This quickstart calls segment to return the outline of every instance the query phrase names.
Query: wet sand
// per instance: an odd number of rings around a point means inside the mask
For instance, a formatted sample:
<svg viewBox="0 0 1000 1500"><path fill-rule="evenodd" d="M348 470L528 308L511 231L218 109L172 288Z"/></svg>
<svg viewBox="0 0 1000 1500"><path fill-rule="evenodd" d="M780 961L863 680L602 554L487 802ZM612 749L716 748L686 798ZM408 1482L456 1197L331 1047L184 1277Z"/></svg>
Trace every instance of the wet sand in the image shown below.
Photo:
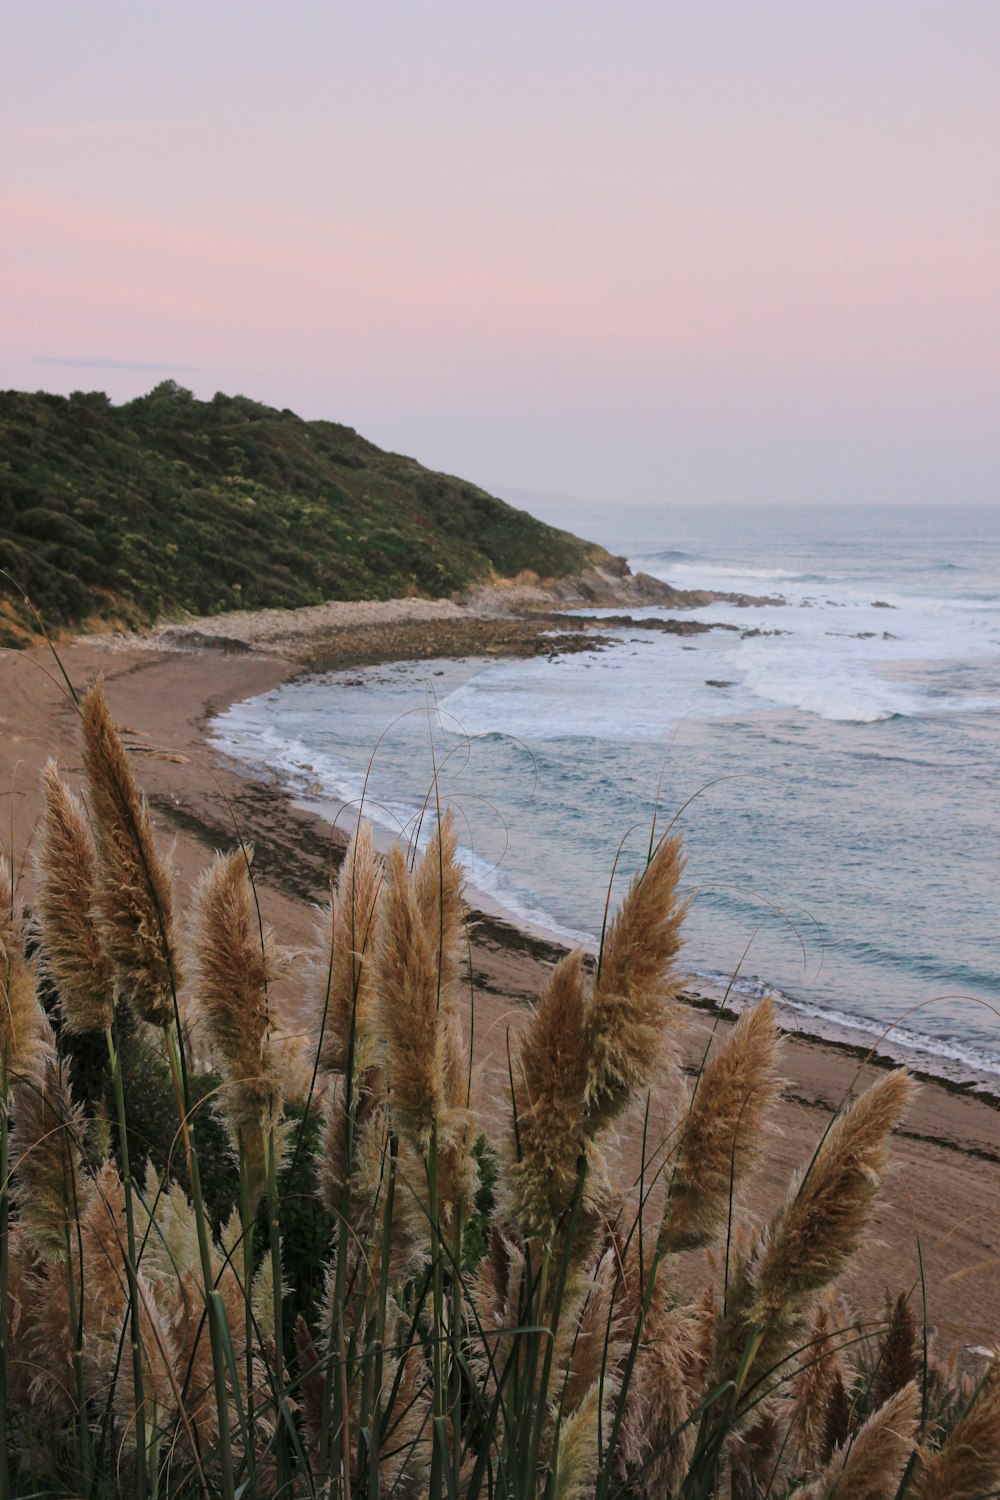
<svg viewBox="0 0 1000 1500"><path fill-rule="evenodd" d="M255 867L263 911L281 943L300 950L311 943L317 903L324 901L340 840L327 822L292 805L277 786L250 778L205 742L209 719L232 702L270 690L312 661L343 665L410 655L478 654L486 650L555 649L543 619L516 625L504 614L490 624L477 614L401 600L400 609L329 606L321 652L316 631L303 630L292 642L278 628L267 641L228 621L213 623L215 640L164 638L170 626L141 641L90 641L61 647L62 663L78 689L103 671L110 700L163 840L174 840L174 861L183 897L215 849L232 846L235 825L256 850ZM994 1101L925 1079L910 1115L895 1141L892 1170L847 1286L861 1311L876 1313L884 1288L907 1289L918 1280L918 1239L925 1263L929 1321L938 1329L940 1349L1000 1343L1000 1114ZM48 652L0 653L0 771L2 844L31 899L30 849L39 809L39 770L52 755L73 783L82 772L73 702ZM506 1048L561 950L492 917L470 914L479 1103L488 1128L500 1134L508 1094ZM849 1049L795 1034L788 1036L782 1065L787 1086L751 1208L759 1214L778 1198L794 1169L806 1163L832 1112L850 1088L873 1078L880 1061L864 1065ZM718 1017L697 996L682 1009L681 1057L693 1068ZM637 1159L634 1131L623 1143L626 1163Z"/></svg>

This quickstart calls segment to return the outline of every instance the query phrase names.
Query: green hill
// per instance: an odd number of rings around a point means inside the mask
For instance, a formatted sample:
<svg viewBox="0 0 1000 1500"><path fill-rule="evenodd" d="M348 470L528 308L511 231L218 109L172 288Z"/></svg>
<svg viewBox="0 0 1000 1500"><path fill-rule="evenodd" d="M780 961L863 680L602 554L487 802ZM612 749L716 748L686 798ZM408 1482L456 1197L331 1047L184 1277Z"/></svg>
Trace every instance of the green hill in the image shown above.
<svg viewBox="0 0 1000 1500"><path fill-rule="evenodd" d="M140 626L163 616L415 594L445 597L476 581L533 571L542 577L561 577L579 570L599 549L505 504L468 482L428 470L410 458L381 451L347 426L303 419L239 396L200 401L172 382L164 382L146 396L116 407L101 393L0 393L0 565L30 596L50 630L103 622ZM15 585L0 577L0 644L19 644L34 628Z"/></svg>

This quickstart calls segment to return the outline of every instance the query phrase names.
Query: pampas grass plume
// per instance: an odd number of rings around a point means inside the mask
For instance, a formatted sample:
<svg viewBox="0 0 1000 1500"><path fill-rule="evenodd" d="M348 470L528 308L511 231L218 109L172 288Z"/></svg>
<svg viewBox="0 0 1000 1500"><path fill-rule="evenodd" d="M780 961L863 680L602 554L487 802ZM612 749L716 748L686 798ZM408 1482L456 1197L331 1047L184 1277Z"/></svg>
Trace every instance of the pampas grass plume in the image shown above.
<svg viewBox="0 0 1000 1500"><path fill-rule="evenodd" d="M915 1383L910 1383L877 1410L845 1445L836 1450L820 1476L806 1488L796 1491L794 1500L895 1500L904 1468L913 1450L916 1426L920 1410L920 1395ZM948 1489L933 1492L941 1500L960 1500L959 1492Z"/></svg>
<svg viewBox="0 0 1000 1500"><path fill-rule="evenodd" d="M56 990L65 1027L70 1034L104 1031L111 1027L114 1011L113 974L94 914L98 880L97 853L82 802L63 784L54 761L48 762L43 773L45 803L39 852L36 859L38 912L44 972Z"/></svg>
<svg viewBox="0 0 1000 1500"><path fill-rule="evenodd" d="M146 804L134 781L123 744L111 718L101 678L82 699L80 710L84 744L84 760L90 792L100 871L98 908L106 947L112 962L119 990L141 1019L161 1028L175 1020L174 999L182 978L174 929L172 875L155 846Z"/></svg>
<svg viewBox="0 0 1000 1500"><path fill-rule="evenodd" d="M806 1174L773 1223L754 1276L755 1297L748 1321L759 1326L781 1315L808 1294L831 1283L856 1247L886 1165L887 1137L907 1108L913 1090L907 1073L900 1068L877 1081L833 1123Z"/></svg>
<svg viewBox="0 0 1000 1500"><path fill-rule="evenodd" d="M37 978L35 964L26 955L27 932L23 908L13 889L10 868L5 857L0 854L0 1080L8 1084L22 1074L30 1074L35 1064L42 1039L39 1024L41 1016L37 996ZM0 1096L0 1110L6 1106L6 1099Z"/></svg>
<svg viewBox="0 0 1000 1500"><path fill-rule="evenodd" d="M664 1250L673 1251L706 1245L728 1217L732 1195L755 1164L764 1143L766 1117L777 1091L775 1067L777 1040L774 1003L769 998L742 1014L726 1041L708 1061L702 1073L687 1119L670 1184L661 1243Z"/></svg>
<svg viewBox="0 0 1000 1500"><path fill-rule="evenodd" d="M512 1214L522 1229L528 1234L549 1234L571 1203L576 1182L578 1158L584 1148L583 1101L586 1076L585 993L580 953L566 955L557 965L523 1035L518 1052L518 1129L519 1159L511 1162Z"/></svg>
<svg viewBox="0 0 1000 1500"><path fill-rule="evenodd" d="M355 1077L366 1071L374 1061L377 1044L373 1031L375 944L382 873L370 825L362 822L351 840L338 874L326 916L326 930L320 933L322 958L317 963L317 1035L322 1027L321 1068L328 1072L347 1072L353 1031Z"/></svg>
<svg viewBox="0 0 1000 1500"><path fill-rule="evenodd" d="M956 1423L939 1451L924 1457L913 1487L912 1500L979 1500L982 1496L994 1493L1000 1483L1000 1355L995 1355L970 1405Z"/></svg>
<svg viewBox="0 0 1000 1500"><path fill-rule="evenodd" d="M84 1173L81 1145L84 1124L82 1111L72 1101L64 1066L56 1053L54 1036L48 1022L39 1014L35 1022L36 1043L31 1070L16 1076L10 1093L14 1121L11 1142L14 1194L21 1223L27 1233L33 1250L39 1255L58 1260L67 1258L67 1228L92 1190L90 1178Z"/></svg>
<svg viewBox="0 0 1000 1500"><path fill-rule="evenodd" d="M395 1123L422 1152L428 1150L437 1121L444 1110L444 1082L437 1044L438 977L435 956L426 932L402 852L397 847L389 857L379 949L379 1010L386 1071Z"/></svg>
<svg viewBox="0 0 1000 1500"><path fill-rule="evenodd" d="M196 1006L223 1075L222 1109L234 1139L246 1155L253 1189L263 1188L263 1141L279 1121L283 1102L283 1083L272 1038L274 1023L270 990L273 946L270 931L260 927L249 875L250 852L238 849L227 855L219 855L201 879L196 898L198 917L195 945L197 967Z"/></svg>
<svg viewBox="0 0 1000 1500"><path fill-rule="evenodd" d="M680 838L663 839L644 870L636 876L607 934L587 1021L586 1129L592 1136L623 1112L637 1092L648 1085L663 1047L664 1032L680 981L672 966L681 944L681 925L687 904L678 897L677 886L683 867Z"/></svg>

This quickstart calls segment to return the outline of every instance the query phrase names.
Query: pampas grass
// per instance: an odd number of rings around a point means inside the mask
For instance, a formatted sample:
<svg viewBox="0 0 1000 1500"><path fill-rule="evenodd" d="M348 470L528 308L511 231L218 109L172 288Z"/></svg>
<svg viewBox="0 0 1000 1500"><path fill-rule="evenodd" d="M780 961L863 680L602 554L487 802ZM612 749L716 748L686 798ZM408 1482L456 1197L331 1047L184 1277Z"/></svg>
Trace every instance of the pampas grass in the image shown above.
<svg viewBox="0 0 1000 1500"><path fill-rule="evenodd" d="M561 960L510 1047L510 1124L490 1149L471 1086L460 871L450 817L438 818L420 855L377 854L370 830L359 823L317 925L316 948L283 977L293 1013L311 1018L314 1066L287 1068L274 987L279 952L255 899L249 850L218 855L198 886L184 960L171 877L99 684L80 705L88 786L84 803L47 767L32 927L0 862L3 1097L0 1101L0 1493L94 1500L374 1499L491 1500L942 1500L983 1494L1000 1479L1000 1382L993 1364L976 1391L931 1361L904 1296L877 1325L857 1325L841 1297L912 1089L904 1072L889 1073L837 1114L769 1223L748 1212L778 1090L780 1043L770 1002L751 1008L706 1055L690 1090L676 1064L683 857L676 837L655 846L611 921L594 972L579 953ZM118 1139L94 1130L85 1097L74 1097L67 1053L88 1032L104 1032L115 1090ZM637 1177L623 1169L616 1127L655 1113L675 1123L649 1150ZM132 1054L117 1047L118 999L132 1007L158 1065L132 1077ZM135 1126L138 1089L160 1089L164 1140L141 1141ZM232 1160L206 1161L201 1146L214 1114L224 1123Z"/></svg>
<svg viewBox="0 0 1000 1500"><path fill-rule="evenodd" d="M145 802L135 783L122 743L111 717L101 679L82 699L80 713L84 755L99 863L99 880L96 902L104 940L120 994L144 1020L157 1027L170 1026L174 1020L177 994L182 977L173 911L173 881L171 871L155 846Z"/></svg>
<svg viewBox="0 0 1000 1500"><path fill-rule="evenodd" d="M37 967L26 951L28 934L23 905L13 889L10 868L5 857L0 854L0 1086L0 1111L4 1107L6 1091L12 1081L31 1071L33 1062L42 1045L37 997Z"/></svg>
<svg viewBox="0 0 1000 1500"><path fill-rule="evenodd" d="M48 762L43 774L45 804L39 851L36 861L37 905L42 946L42 970L59 997L62 1021L69 1033L105 1032L112 1024L114 1005L112 966L95 916L98 883L97 851L83 805L63 784L54 762Z"/></svg>
<svg viewBox="0 0 1000 1500"><path fill-rule="evenodd" d="M777 1044L775 1007L767 997L752 1010L743 1013L724 1045L707 1061L684 1126L682 1139L670 1180L662 1234L663 1247L670 1252L709 1244L730 1212L733 1193L749 1175L766 1142L766 1124L777 1090L775 1071Z"/></svg>

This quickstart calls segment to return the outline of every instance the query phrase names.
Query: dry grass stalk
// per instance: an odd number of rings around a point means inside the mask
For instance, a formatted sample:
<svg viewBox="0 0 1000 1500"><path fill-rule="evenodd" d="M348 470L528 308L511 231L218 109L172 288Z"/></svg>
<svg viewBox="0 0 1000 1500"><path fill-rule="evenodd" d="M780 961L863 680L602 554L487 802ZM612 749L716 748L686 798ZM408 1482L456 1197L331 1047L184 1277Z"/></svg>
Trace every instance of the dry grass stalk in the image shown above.
<svg viewBox="0 0 1000 1500"><path fill-rule="evenodd" d="M9 866L5 857L0 854L0 1086L14 1082L21 1075L31 1075L43 1040L39 1029L40 1013L37 997L37 976L35 964L26 955L27 930L22 904L14 893ZM0 1095L0 1110L6 1106L6 1099Z"/></svg>
<svg viewBox="0 0 1000 1500"><path fill-rule="evenodd" d="M938 1452L923 1455L912 1490L912 1500L978 1500L985 1495L992 1494L1000 1484L1000 1356L995 1355L968 1409L961 1415Z"/></svg>
<svg viewBox="0 0 1000 1500"><path fill-rule="evenodd" d="M325 928L319 932L321 956L316 961L316 1033L323 1032L319 1066L327 1072L347 1072L353 1036L355 1077L364 1072L375 1063L377 1045L373 1030L375 952L379 899L383 876L370 825L360 822L340 868L326 914Z"/></svg>
<svg viewBox="0 0 1000 1500"><path fill-rule="evenodd" d="M522 1037L517 1058L518 1097L517 1154L512 1145L509 1175L513 1216L526 1234L550 1236L570 1206L576 1184L578 1159L587 1146L583 1124L586 1075L586 999L580 953L573 953L562 959L554 971Z"/></svg>
<svg viewBox="0 0 1000 1500"><path fill-rule="evenodd" d="M745 1011L722 1046L710 1057L702 1073L683 1130L681 1143L670 1181L661 1245L666 1252L706 1245L729 1217L733 1195L754 1166L766 1140L766 1119L778 1089L775 1073L777 1038L774 1002L766 998L751 1011Z"/></svg>
<svg viewBox="0 0 1000 1500"><path fill-rule="evenodd" d="M915 1383L906 1386L875 1412L844 1446L838 1448L819 1477L804 1489L796 1491L794 1500L895 1500L904 1469L913 1450L920 1409L920 1396ZM958 1491L944 1490L938 1492L941 1500L959 1500Z"/></svg>
<svg viewBox="0 0 1000 1500"><path fill-rule="evenodd" d="M63 784L54 761L48 763L43 774L45 805L37 860L37 902L43 971L57 992L63 1023L69 1033L103 1032L111 1026L114 1012L114 986L112 969L94 913L98 883L98 864L95 844L82 802Z"/></svg>
<svg viewBox="0 0 1000 1500"><path fill-rule="evenodd" d="M197 1014L202 1018L225 1084L220 1097L222 1112L245 1164L253 1204L264 1187L266 1142L279 1123L283 1106L283 1081L273 1035L275 1020L270 990L273 965L273 943L269 930L260 926L250 882L247 853L240 849L226 856L220 854L200 882L197 894L198 922L195 941Z"/></svg>
<svg viewBox="0 0 1000 1500"><path fill-rule="evenodd" d="M103 935L120 993L141 1018L159 1027L171 1025L175 1017L174 1000L182 978L174 927L172 874L156 849L146 805L135 783L122 742L111 718L101 679L84 696L80 709L84 743L84 757L93 814L100 873L97 903Z"/></svg>
<svg viewBox="0 0 1000 1500"><path fill-rule="evenodd" d="M585 1124L588 1135L594 1135L624 1111L637 1092L648 1086L663 1050L671 1006L681 982L672 965L681 945L681 926L686 907L677 890L684 863L679 836L662 840L648 865L635 879L611 924L604 946L599 975L587 1014L587 1075L585 1097Z"/></svg>

